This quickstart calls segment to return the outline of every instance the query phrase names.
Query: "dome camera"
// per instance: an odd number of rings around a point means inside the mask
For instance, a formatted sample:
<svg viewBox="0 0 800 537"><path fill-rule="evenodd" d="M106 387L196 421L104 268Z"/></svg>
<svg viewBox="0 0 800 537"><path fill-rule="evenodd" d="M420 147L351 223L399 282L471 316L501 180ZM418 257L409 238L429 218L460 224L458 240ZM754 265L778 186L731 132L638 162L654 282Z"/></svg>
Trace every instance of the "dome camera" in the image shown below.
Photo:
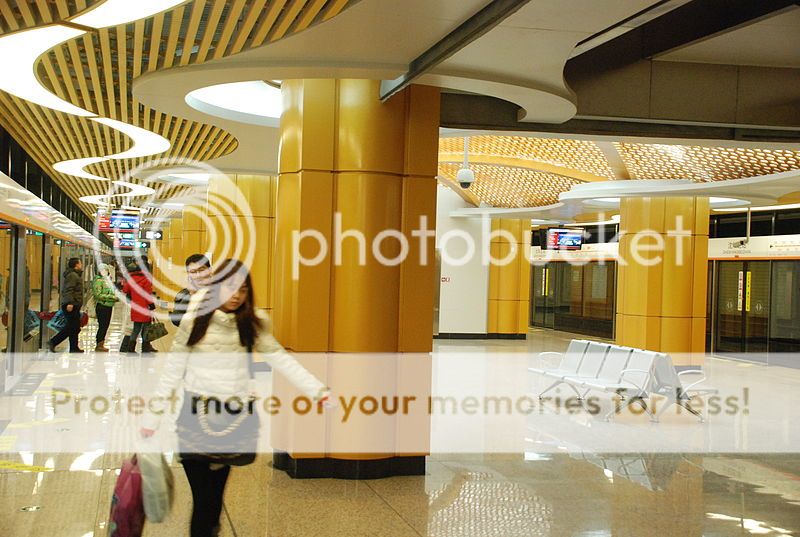
<svg viewBox="0 0 800 537"><path fill-rule="evenodd" d="M474 183L475 179L474 173L471 169L467 168L461 168L457 173L457 181L462 188L466 189L470 187Z"/></svg>

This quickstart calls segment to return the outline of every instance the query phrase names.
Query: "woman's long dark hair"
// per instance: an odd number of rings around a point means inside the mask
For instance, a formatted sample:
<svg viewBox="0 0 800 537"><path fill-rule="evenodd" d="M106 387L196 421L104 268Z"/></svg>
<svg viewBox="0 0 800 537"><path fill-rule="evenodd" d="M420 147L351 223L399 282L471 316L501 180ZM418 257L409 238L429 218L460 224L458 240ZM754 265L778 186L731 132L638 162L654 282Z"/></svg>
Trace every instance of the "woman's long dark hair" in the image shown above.
<svg viewBox="0 0 800 537"><path fill-rule="evenodd" d="M194 346L204 338L214 312L227 301L227 297L222 296L223 283L234 277L241 280L242 284L247 287L247 295L244 301L235 312L240 343L245 347L251 349L255 343L256 338L262 327L262 323L255 313L254 301L254 294L251 277L249 271L240 261L233 259L227 259L220 264L211 277L211 282L203 302L198 309L199 315L195 318L188 342L189 347Z"/></svg>

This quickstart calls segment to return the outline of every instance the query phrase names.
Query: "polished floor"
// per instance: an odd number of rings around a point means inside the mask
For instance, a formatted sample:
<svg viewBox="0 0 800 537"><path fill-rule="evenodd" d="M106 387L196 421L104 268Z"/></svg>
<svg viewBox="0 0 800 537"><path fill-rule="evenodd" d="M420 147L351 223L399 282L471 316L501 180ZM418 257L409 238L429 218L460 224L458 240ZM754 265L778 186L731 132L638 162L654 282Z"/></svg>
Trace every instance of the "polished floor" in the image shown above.
<svg viewBox="0 0 800 537"><path fill-rule="evenodd" d="M784 453L610 453L538 451L530 444L516 453L437 453L428 458L426 475L368 481L294 480L269 466L269 457L261 456L255 465L234 469L227 489L221 535L290 537L369 536L513 537L518 536L681 536L800 535L800 455ZM72 454L18 451L13 440L40 428L55 436L73 423L43 423L34 419L21 420L11 409L36 404L36 396L0 396L0 536L47 536L84 537L105 535L111 494L122 455L98 450ZM46 375L41 386L52 385L53 379L96 375L114 382L123 380L135 358L87 353L34 363L29 369ZM711 376L722 384L745 378L756 389L768 389L790 402L800 389L800 371L716 359L707 364ZM530 355L542 350L563 350L572 335L536 329L525 341L437 341L436 355L460 352ZM176 463L176 504L166 523L148 525L145 536L186 536L191 505L187 481ZM109 344L119 346L121 311L116 313ZM438 384L448 380L439 366L434 373ZM86 348L91 348L91 327L84 332Z"/></svg>

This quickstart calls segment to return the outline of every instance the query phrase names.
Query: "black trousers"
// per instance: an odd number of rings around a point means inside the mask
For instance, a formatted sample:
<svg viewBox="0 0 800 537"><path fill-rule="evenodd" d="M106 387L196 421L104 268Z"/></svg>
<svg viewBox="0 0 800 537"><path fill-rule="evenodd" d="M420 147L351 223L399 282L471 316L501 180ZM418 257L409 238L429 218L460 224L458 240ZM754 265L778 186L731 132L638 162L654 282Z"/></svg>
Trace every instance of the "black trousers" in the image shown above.
<svg viewBox="0 0 800 537"><path fill-rule="evenodd" d="M137 341L141 333L142 336L142 352L152 352L154 349L151 342L145 340L143 333L143 329L150 321L146 322L134 322L131 334L130 334L127 352L135 352Z"/></svg>
<svg viewBox="0 0 800 537"><path fill-rule="evenodd" d="M67 311L66 304L63 304L62 310L66 317L67 323L63 329L50 340L54 347L58 345L69 337L69 352L77 352L79 349L78 339L81 328L80 323L81 315L80 304L74 305L71 312Z"/></svg>
<svg viewBox="0 0 800 537"><path fill-rule="evenodd" d="M96 336L96 341L99 343L104 341L109 327L113 309L113 307L100 304L96 304L95 310L98 323L98 328Z"/></svg>
<svg viewBox="0 0 800 537"><path fill-rule="evenodd" d="M224 491L230 470L230 466L225 466L216 470L212 470L208 462L189 460L184 460L182 464L191 488L193 500L190 537L215 537L219 529Z"/></svg>

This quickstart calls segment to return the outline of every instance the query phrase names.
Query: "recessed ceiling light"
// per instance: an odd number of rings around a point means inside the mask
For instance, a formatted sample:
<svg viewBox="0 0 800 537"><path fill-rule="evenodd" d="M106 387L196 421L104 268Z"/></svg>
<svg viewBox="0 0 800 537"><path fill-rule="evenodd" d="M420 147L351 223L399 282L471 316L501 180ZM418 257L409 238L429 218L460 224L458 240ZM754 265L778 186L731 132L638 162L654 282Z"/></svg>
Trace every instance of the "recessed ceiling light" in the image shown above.
<svg viewBox="0 0 800 537"><path fill-rule="evenodd" d="M266 126L277 126L277 121L280 117L283 109L281 90L261 80L220 84L197 89L186 95L185 100L188 105L203 113L230 120Z"/></svg>
<svg viewBox="0 0 800 537"><path fill-rule="evenodd" d="M65 101L42 86L35 73L36 60L50 49L65 41L84 34L82 30L59 25L51 25L6 35L0 38L0 58L3 58L3 64L0 70L0 89L21 98L44 107L75 115L86 117L97 115Z"/></svg>
<svg viewBox="0 0 800 537"><path fill-rule="evenodd" d="M176 6L185 2L186 0L107 0L93 9L71 20L72 23L95 28L101 28L123 24L151 16Z"/></svg>

